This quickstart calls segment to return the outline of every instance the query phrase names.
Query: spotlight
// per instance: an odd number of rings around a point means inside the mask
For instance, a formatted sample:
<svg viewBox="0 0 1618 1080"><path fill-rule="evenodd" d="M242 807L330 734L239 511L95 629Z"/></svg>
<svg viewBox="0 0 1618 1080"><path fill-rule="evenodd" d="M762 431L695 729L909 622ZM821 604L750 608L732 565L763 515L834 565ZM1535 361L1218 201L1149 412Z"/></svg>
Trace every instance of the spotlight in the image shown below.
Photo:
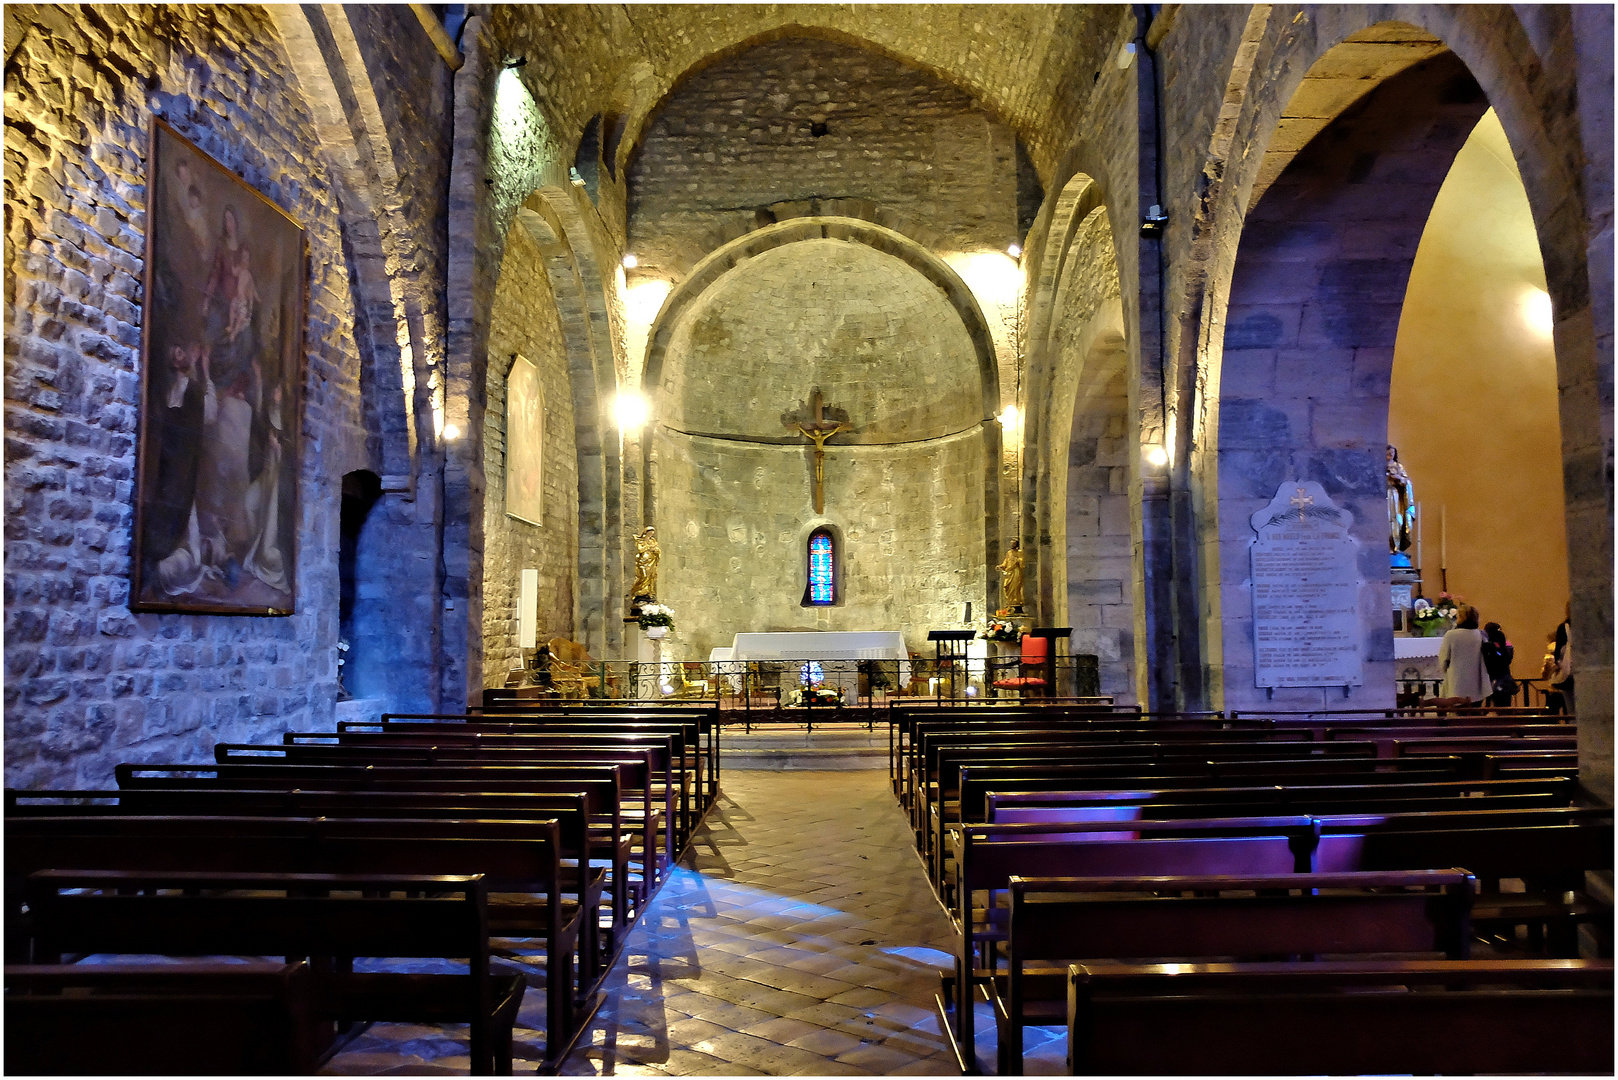
<svg viewBox="0 0 1618 1080"><path fill-rule="evenodd" d="M1154 444L1146 447L1143 452L1143 456L1148 465L1158 468L1166 466L1169 460L1168 452L1163 446Z"/></svg>
<svg viewBox="0 0 1618 1080"><path fill-rule="evenodd" d="M508 69L515 69L520 68L526 64L527 60L526 55L512 54L507 54L502 61L504 67Z"/></svg>
<svg viewBox="0 0 1618 1080"><path fill-rule="evenodd" d="M622 263L623 267L627 269L635 269L638 265L638 257L632 253L627 253L623 256Z"/></svg>
<svg viewBox="0 0 1618 1080"><path fill-rule="evenodd" d="M443 436L446 441L452 441L458 439L461 434L460 428L454 424L446 424L443 428Z"/></svg>
<svg viewBox="0 0 1618 1080"><path fill-rule="evenodd" d="M1020 258L1022 251L1020 245L1014 243L1007 246L1007 254L1014 258Z"/></svg>
<svg viewBox="0 0 1618 1080"><path fill-rule="evenodd" d="M1020 420L1020 412L1016 404L1010 404L1003 411L998 418L1003 429L1010 430L1016 427Z"/></svg>

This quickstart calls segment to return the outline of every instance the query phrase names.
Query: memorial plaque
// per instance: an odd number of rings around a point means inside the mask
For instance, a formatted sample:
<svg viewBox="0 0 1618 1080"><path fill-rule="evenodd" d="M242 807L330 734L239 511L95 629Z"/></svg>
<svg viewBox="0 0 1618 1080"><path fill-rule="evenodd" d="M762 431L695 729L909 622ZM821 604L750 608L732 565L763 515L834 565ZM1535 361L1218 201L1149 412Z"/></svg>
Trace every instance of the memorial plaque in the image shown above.
<svg viewBox="0 0 1618 1080"><path fill-rule="evenodd" d="M1260 687L1349 686L1362 684L1362 631L1358 609L1361 580L1357 564L1358 545L1351 533L1352 513L1335 506L1318 483L1290 480L1282 483L1271 503L1249 519L1257 535L1251 547L1251 579L1255 644L1255 684Z"/></svg>

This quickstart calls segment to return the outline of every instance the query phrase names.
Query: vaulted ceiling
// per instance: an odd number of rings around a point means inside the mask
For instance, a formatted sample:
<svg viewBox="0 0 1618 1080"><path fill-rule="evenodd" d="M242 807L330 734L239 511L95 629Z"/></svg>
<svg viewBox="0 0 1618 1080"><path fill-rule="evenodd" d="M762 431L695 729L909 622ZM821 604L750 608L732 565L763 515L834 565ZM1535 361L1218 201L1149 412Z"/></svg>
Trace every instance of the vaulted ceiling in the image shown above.
<svg viewBox="0 0 1618 1080"><path fill-rule="evenodd" d="M649 114L685 76L763 39L805 33L844 38L931 72L971 93L986 110L1018 133L1042 179L1048 181L1100 69L1133 32L1134 19L1124 5L875 5L540 4L494 6L490 26L501 42L527 59L520 73L565 141L574 141L592 116L604 113L622 116L626 151L635 144Z"/></svg>

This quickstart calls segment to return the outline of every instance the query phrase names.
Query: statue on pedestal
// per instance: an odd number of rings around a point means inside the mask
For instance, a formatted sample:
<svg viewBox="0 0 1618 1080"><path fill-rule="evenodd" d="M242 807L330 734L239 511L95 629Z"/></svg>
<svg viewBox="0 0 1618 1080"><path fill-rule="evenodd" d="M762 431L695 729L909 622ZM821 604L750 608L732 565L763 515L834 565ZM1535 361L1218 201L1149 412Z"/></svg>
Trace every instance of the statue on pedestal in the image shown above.
<svg viewBox="0 0 1618 1080"><path fill-rule="evenodd" d="M1415 504L1411 479L1399 459L1396 448L1390 444L1387 448L1386 469L1389 525L1390 562L1393 567L1411 567L1408 552L1414 542L1415 524Z"/></svg>
<svg viewBox="0 0 1618 1080"><path fill-rule="evenodd" d="M641 602L655 600L656 594L658 566L660 559L660 548L657 541L654 527L648 526L637 535L635 561L636 577L630 593L631 604L638 607Z"/></svg>
<svg viewBox="0 0 1618 1080"><path fill-rule="evenodd" d="M1018 540L1012 540L1003 560L997 567L1002 576L1002 601L1007 609L1014 612L1020 612L1024 604L1024 575L1025 559Z"/></svg>

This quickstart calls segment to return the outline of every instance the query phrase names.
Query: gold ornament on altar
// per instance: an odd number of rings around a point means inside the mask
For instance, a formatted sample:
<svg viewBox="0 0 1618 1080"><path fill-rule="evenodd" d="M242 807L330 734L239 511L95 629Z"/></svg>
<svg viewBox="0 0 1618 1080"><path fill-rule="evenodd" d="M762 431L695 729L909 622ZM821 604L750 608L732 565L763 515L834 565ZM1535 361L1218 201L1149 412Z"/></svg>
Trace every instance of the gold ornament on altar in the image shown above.
<svg viewBox="0 0 1618 1080"><path fill-rule="evenodd" d="M636 576L630 595L632 603L654 600L656 596L658 567L660 559L660 548L657 541L654 527L649 526L637 535L635 561Z"/></svg>

